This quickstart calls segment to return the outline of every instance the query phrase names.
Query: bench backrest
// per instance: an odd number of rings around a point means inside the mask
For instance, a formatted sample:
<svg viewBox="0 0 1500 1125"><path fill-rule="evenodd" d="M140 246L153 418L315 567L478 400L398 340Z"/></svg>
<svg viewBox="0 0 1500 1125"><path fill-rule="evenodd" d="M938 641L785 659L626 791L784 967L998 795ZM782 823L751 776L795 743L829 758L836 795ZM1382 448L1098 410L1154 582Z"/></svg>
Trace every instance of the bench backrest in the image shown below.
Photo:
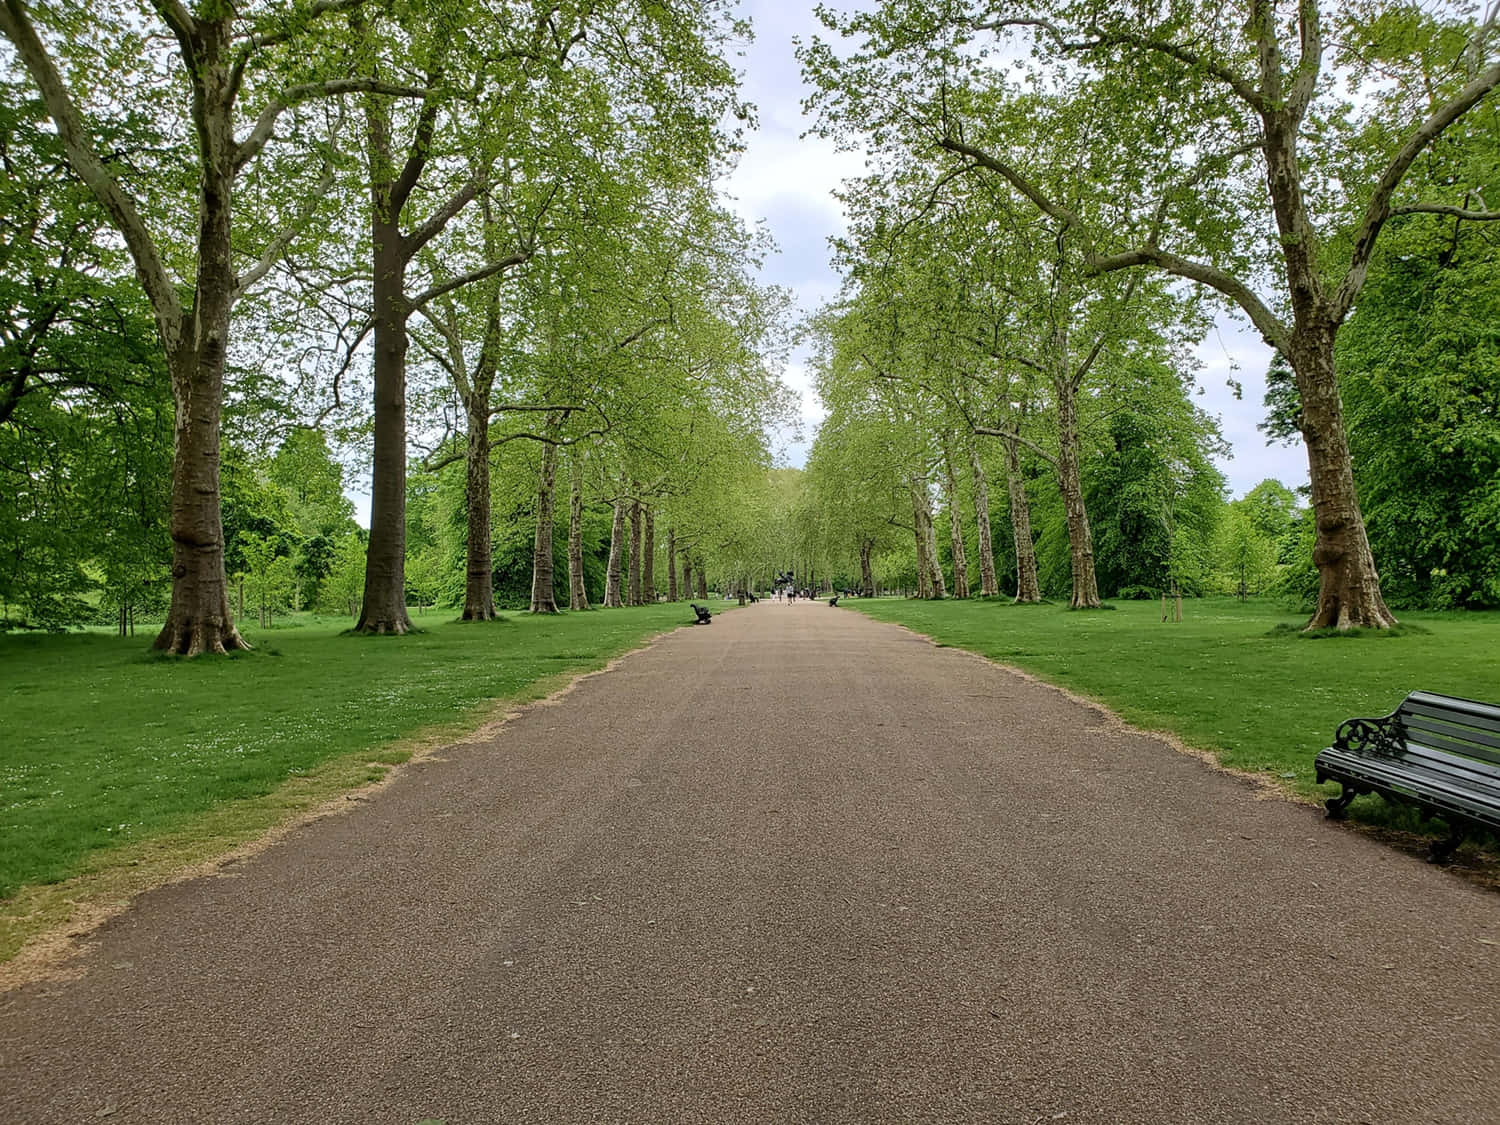
<svg viewBox="0 0 1500 1125"><path fill-rule="evenodd" d="M1473 759L1489 767L1484 772L1500 773L1500 706L1426 692L1414 692L1404 700L1396 713L1409 753L1419 753L1421 748L1428 748Z"/></svg>

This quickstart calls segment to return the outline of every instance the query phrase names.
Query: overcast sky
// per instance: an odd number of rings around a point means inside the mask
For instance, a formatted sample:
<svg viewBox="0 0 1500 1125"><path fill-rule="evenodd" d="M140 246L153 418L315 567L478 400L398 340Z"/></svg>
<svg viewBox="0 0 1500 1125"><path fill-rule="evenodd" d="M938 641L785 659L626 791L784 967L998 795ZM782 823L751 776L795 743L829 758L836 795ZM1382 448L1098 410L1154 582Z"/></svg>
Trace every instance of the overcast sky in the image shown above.
<svg viewBox="0 0 1500 1125"><path fill-rule="evenodd" d="M838 292L840 281L829 265L828 238L843 231L842 211L832 193L843 178L862 172L860 155L836 152L830 142L801 135L808 126L801 107L805 91L794 54L794 36L806 40L823 30L809 8L779 0L742 0L741 9L754 23L755 39L741 61L744 96L758 107L759 124L726 187L739 213L749 222L766 226L780 250L765 263L761 280L790 289L802 311L810 311ZM1234 455L1220 465L1236 498L1269 476L1295 488L1307 482L1307 465L1302 447L1268 446L1256 427L1263 417L1264 374L1271 354L1258 335L1226 317L1199 347L1201 396L1196 401L1217 418ZM809 383L802 354L795 354L782 378L801 395L806 442L783 450L791 465L801 465L822 412ZM1232 374L1243 386L1243 398L1237 401L1226 383Z"/></svg>

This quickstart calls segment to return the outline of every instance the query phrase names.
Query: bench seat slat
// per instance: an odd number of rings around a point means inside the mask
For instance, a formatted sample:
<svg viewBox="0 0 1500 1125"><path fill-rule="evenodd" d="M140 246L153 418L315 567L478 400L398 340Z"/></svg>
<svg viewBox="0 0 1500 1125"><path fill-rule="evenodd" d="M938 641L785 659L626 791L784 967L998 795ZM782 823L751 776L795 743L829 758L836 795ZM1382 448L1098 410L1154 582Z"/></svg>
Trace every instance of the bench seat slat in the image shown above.
<svg viewBox="0 0 1500 1125"><path fill-rule="evenodd" d="M1328 772L1343 772L1369 779L1393 782L1409 780L1412 785L1435 791L1463 794L1477 800L1500 802L1500 781L1492 777L1413 767L1411 763L1385 762L1370 758L1327 755L1320 755L1317 764Z"/></svg>
<svg viewBox="0 0 1500 1125"><path fill-rule="evenodd" d="M1323 760L1320 754L1320 773L1338 781L1350 780L1362 788L1369 788L1395 799L1413 801L1435 809L1441 813L1453 813L1494 830L1500 829L1500 794L1493 790L1478 790L1438 784L1425 784L1424 779L1412 774L1374 767L1370 759L1364 758L1341 762Z"/></svg>

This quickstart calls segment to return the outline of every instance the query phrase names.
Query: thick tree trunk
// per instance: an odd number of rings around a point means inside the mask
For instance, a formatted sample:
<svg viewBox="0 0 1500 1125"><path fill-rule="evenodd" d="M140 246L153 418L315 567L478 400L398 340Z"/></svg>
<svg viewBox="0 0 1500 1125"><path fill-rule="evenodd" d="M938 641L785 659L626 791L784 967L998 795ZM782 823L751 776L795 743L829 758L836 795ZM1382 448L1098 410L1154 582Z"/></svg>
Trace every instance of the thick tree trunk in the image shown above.
<svg viewBox="0 0 1500 1125"><path fill-rule="evenodd" d="M622 607L621 590L621 557L625 547L625 519L626 499L622 496L614 500L610 548L607 565L604 604L606 608L618 608Z"/></svg>
<svg viewBox="0 0 1500 1125"><path fill-rule="evenodd" d="M860 542L859 550L861 574L861 595L865 597L873 597L875 593L875 587L872 568L873 540L865 539Z"/></svg>
<svg viewBox="0 0 1500 1125"><path fill-rule="evenodd" d="M404 583L406 462L405 365L409 308L405 292L406 248L391 201L393 173L388 122L384 110L375 99L368 100L366 113L371 185L371 230L373 250L374 399L371 521L362 609L356 632L378 634L405 634L413 628L405 606Z"/></svg>
<svg viewBox="0 0 1500 1125"><path fill-rule="evenodd" d="M998 596L999 590L994 560L989 498L987 483L977 444L971 441L969 449L973 482L973 492L977 526L982 598Z"/></svg>
<svg viewBox="0 0 1500 1125"><path fill-rule="evenodd" d="M693 580L693 565L690 551L685 551L683 555L682 572L682 591L690 598L694 597Z"/></svg>
<svg viewBox="0 0 1500 1125"><path fill-rule="evenodd" d="M697 596L706 602L708 596L708 592L706 578L706 568L703 559L699 557L696 563Z"/></svg>
<svg viewBox="0 0 1500 1125"><path fill-rule="evenodd" d="M534 614L554 614L558 612L554 591L555 572L553 543L554 535L554 518L555 472L557 447L549 442L543 442L539 479L533 558L533 581L530 606L530 612Z"/></svg>
<svg viewBox="0 0 1500 1125"><path fill-rule="evenodd" d="M237 84L233 80L229 20L199 21L197 73L201 160L197 278L191 319L176 342L164 338L174 398L175 428L170 524L173 547L171 603L166 621L153 647L187 656L250 648L235 628L229 606L220 498L220 435L225 363L236 279L231 249L235 144L233 128Z"/></svg>
<svg viewBox="0 0 1500 1125"><path fill-rule="evenodd" d="M668 588L667 595L669 603L676 603L679 599L679 593L677 573L677 555L675 533L675 528L669 526L667 533L667 558Z"/></svg>
<svg viewBox="0 0 1500 1125"><path fill-rule="evenodd" d="M642 549L642 508L639 499L633 499L630 504L629 517L630 528L628 602L629 606L639 606L643 604L641 553Z"/></svg>
<svg viewBox="0 0 1500 1125"><path fill-rule="evenodd" d="M1294 336L1295 354L1288 356L1297 377L1302 413L1301 427L1308 454L1315 530L1314 562L1320 573L1319 601L1307 629L1364 627L1389 628L1398 622L1383 601L1378 575L1355 492L1350 455L1333 360L1334 330L1330 327L1320 331L1304 330Z"/></svg>
<svg viewBox="0 0 1500 1125"><path fill-rule="evenodd" d="M581 522L582 518L582 469L581 456L576 449L570 456L570 477L569 554L570 610L585 610L589 608L584 578Z"/></svg>
<svg viewBox="0 0 1500 1125"><path fill-rule="evenodd" d="M655 554L655 538L654 513L650 506L643 506L642 577L642 594L644 604L656 604L656 593L654 572Z"/></svg>
<svg viewBox="0 0 1500 1125"><path fill-rule="evenodd" d="M490 481L490 444L488 406L488 388L481 402L478 393L469 396L465 404L467 417L466 477L465 490L467 529L465 602L461 621L488 621L496 618L493 597L493 568Z"/></svg>
<svg viewBox="0 0 1500 1125"><path fill-rule="evenodd" d="M1002 439L1006 456L1006 473L1010 516L1015 547L1017 587L1016 603L1037 604L1041 599L1036 557L1029 513L1029 503L1021 470L1019 443L1012 439Z"/></svg>
<svg viewBox="0 0 1500 1125"><path fill-rule="evenodd" d="M966 598L970 596L968 577L966 548L963 531L962 513L956 477L949 451L945 448L944 459L946 500L950 522L950 548L952 557L953 575L952 593L955 598Z"/></svg>
<svg viewBox="0 0 1500 1125"><path fill-rule="evenodd" d="M1072 594L1069 608L1078 609L1099 608L1101 604L1098 593L1091 533L1087 517L1081 480L1080 453L1076 400L1071 385L1059 381L1056 385L1059 428L1059 453L1057 465L1058 478L1064 504L1069 539L1072 576Z"/></svg>
<svg viewBox="0 0 1500 1125"><path fill-rule="evenodd" d="M946 586L938 559L936 537L932 516L930 499L925 478L919 476L913 478L910 485L914 516L914 534L917 546L919 596L925 599L941 599L946 597Z"/></svg>

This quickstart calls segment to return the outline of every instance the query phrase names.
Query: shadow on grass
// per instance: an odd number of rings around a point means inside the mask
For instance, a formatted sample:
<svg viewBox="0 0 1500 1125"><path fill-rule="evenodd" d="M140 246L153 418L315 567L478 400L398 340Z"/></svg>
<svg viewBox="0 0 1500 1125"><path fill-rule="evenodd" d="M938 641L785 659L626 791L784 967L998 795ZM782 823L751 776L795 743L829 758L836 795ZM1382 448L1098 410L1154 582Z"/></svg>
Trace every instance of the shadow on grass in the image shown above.
<svg viewBox="0 0 1500 1125"><path fill-rule="evenodd" d="M1345 638L1354 639L1370 637L1377 638L1395 638L1405 636L1431 635L1431 630L1419 624L1404 623L1384 629L1358 627L1344 630L1329 627L1309 631L1303 626L1281 622L1264 635L1271 638L1288 638L1312 640Z"/></svg>

